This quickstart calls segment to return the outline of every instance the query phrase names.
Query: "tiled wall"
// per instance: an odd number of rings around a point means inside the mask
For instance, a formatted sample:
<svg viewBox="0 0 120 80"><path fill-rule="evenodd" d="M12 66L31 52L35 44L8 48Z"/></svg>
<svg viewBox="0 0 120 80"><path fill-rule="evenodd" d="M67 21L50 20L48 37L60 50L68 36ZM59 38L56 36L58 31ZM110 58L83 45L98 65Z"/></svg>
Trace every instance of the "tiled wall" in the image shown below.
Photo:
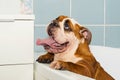
<svg viewBox="0 0 120 80"><path fill-rule="evenodd" d="M111 47L120 48L120 8L120 0L34 0L34 13L36 17L35 22L35 40L38 38L45 38L47 35L45 30L48 23L55 18L60 15L66 15L71 17L78 21L81 24L85 26L91 30L93 36L91 45L96 45L107 46ZM38 46L35 45L35 51L38 52L44 51L44 49L42 47Z"/></svg>

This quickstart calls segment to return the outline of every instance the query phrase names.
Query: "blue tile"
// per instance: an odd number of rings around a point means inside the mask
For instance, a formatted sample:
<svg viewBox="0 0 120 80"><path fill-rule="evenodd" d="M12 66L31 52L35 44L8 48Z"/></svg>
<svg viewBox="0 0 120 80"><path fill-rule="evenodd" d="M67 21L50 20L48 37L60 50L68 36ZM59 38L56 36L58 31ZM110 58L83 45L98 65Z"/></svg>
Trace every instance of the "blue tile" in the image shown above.
<svg viewBox="0 0 120 80"><path fill-rule="evenodd" d="M120 6L120 0L106 0L106 23L109 24L120 24L120 8L119 10Z"/></svg>
<svg viewBox="0 0 120 80"><path fill-rule="evenodd" d="M98 45L103 46L104 44L104 26L86 26L86 28L87 28L91 31L92 35L91 45Z"/></svg>
<svg viewBox="0 0 120 80"><path fill-rule="evenodd" d="M45 51L43 47L42 46L38 46L36 45L36 41L38 38L42 39L47 37L46 28L45 26L41 26L39 27L35 27L34 36L35 34L34 39L34 51L37 52L44 52Z"/></svg>
<svg viewBox="0 0 120 80"><path fill-rule="evenodd" d="M79 23L84 24L103 24L104 22L104 0L72 0L72 17L76 19Z"/></svg>
<svg viewBox="0 0 120 80"><path fill-rule="evenodd" d="M65 15L69 16L70 12L70 1L68 0L46 0L48 1L44 0L34 0L34 12L36 17L35 22L37 24L47 24L52 20L60 15Z"/></svg>
<svg viewBox="0 0 120 80"><path fill-rule="evenodd" d="M114 26L108 27L107 25L106 30L106 38L105 43L106 41L106 46L113 47L120 48L120 26Z"/></svg>

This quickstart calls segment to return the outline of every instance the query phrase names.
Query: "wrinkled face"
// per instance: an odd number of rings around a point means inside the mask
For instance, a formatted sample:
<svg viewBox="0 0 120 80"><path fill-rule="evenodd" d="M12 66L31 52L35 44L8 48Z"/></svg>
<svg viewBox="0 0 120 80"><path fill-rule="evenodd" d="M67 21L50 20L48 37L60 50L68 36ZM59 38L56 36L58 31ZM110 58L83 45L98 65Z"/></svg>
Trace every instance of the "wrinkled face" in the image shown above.
<svg viewBox="0 0 120 80"><path fill-rule="evenodd" d="M74 26L77 25L72 21L73 20L65 16L61 16L57 18L50 23L47 30L49 36L51 36L57 43L62 44L69 43L73 40L78 39L76 37L78 36L74 36L76 35L74 34L78 32L79 34L79 26L78 28Z"/></svg>
<svg viewBox="0 0 120 80"><path fill-rule="evenodd" d="M52 21L48 26L47 30L49 37L50 38L45 39L47 40L41 41L40 45L43 45L45 49L49 52L56 53L60 53L64 52L68 49L75 44L79 45L81 43L87 42L89 45L91 38L91 34L89 30L85 28L80 26L76 21L66 16L59 16L59 17Z"/></svg>

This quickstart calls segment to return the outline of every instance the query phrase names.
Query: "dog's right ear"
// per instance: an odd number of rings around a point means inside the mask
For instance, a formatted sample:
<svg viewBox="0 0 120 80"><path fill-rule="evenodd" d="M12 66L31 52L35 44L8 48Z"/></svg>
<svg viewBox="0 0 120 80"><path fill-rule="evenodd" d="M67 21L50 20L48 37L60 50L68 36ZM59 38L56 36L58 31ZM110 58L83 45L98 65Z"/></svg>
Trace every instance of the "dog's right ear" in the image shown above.
<svg viewBox="0 0 120 80"><path fill-rule="evenodd" d="M88 28L82 27L80 29L80 34L83 35L84 39L87 41L88 45L89 45L91 41L92 35L90 31L91 30L86 29Z"/></svg>

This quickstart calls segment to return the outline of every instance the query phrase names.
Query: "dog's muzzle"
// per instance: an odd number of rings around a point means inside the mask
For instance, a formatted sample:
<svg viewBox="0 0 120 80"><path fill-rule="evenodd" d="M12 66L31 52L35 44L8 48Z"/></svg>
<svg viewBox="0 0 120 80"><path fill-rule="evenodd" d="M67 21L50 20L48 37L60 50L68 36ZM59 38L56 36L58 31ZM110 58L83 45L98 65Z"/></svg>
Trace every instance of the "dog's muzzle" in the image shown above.
<svg viewBox="0 0 120 80"><path fill-rule="evenodd" d="M41 45L44 46L45 49L49 52L56 53L60 53L65 51L66 50L69 43L68 41L64 42L65 43L60 43L55 40L55 35L54 37L56 29L59 28L60 28L60 27L57 21L55 20L53 20L48 26L47 30L49 37L45 39L41 40L42 39L38 39L36 42L37 45Z"/></svg>
<svg viewBox="0 0 120 80"><path fill-rule="evenodd" d="M47 31L49 36L53 36L53 34L55 30L55 28L59 28L59 23L55 20L53 20L48 26Z"/></svg>

